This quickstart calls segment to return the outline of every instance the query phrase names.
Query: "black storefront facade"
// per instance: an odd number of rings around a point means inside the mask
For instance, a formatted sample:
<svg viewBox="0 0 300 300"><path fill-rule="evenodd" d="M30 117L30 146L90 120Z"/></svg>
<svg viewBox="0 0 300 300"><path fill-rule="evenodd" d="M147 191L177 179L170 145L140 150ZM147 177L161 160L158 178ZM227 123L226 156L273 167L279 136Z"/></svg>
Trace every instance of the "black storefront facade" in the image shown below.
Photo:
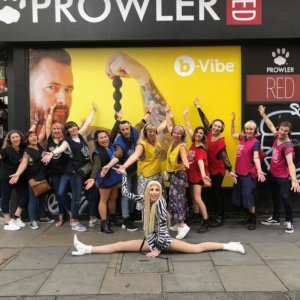
<svg viewBox="0 0 300 300"><path fill-rule="evenodd" d="M294 135L300 137L300 25L298 14L300 3L296 0L283 1L279 0L103 0L40 0L22 1L0 3L0 43L1 53L0 60L5 67L5 77L6 87L0 94L8 104L8 128L28 129L30 124L29 77L29 48L60 48L151 47L211 46L232 45L241 46L241 80L242 122L251 119L259 120L256 112L259 104L266 105L275 123L283 118L291 120L294 126ZM266 132L266 147L271 146ZM264 137L264 124L260 129Z"/></svg>

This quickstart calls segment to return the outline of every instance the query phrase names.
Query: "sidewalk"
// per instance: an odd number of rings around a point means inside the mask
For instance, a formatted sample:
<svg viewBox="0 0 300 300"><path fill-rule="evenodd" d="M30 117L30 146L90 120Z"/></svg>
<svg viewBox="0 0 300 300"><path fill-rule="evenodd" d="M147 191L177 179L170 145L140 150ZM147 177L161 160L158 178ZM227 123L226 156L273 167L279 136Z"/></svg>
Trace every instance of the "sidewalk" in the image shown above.
<svg viewBox="0 0 300 300"><path fill-rule="evenodd" d="M159 259L150 259L137 253L105 255L91 255L80 257L71 257L73 233L67 224L58 230L54 225L42 225L41 229L36 231L26 228L18 232L6 232L0 229L0 299L71 300L83 299L94 300L132 300L136 299L151 300L166 299L179 300L223 300L240 299L249 300L260 299L265 300L300 299L300 220L296 220L296 230L294 234L285 234L282 227L266 227L259 224L256 231L249 231L236 224L236 220L229 220L224 227L211 229L207 234L197 234L194 227L186 240L190 242L215 241L240 241L245 243L247 255L225 252L218 252L189 255L183 254L168 254ZM102 234L95 229L79 234L79 238L85 243L100 244L129 239L138 239L142 237L142 232L128 233L116 227L116 233L111 235Z"/></svg>

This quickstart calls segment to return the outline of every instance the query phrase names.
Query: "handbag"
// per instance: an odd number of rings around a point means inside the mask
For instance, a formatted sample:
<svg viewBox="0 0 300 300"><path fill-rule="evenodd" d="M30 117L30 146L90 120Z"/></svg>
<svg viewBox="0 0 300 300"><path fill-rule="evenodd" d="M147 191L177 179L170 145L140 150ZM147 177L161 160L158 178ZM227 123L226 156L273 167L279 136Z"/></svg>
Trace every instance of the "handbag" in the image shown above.
<svg viewBox="0 0 300 300"><path fill-rule="evenodd" d="M29 180L29 184L35 197L38 197L47 192L52 189L51 188L51 187L46 179L44 180L38 181L32 178L32 179Z"/></svg>
<svg viewBox="0 0 300 300"><path fill-rule="evenodd" d="M78 169L77 173L83 178L84 178L84 179L89 177L92 171L92 164L90 161L88 162L84 165Z"/></svg>

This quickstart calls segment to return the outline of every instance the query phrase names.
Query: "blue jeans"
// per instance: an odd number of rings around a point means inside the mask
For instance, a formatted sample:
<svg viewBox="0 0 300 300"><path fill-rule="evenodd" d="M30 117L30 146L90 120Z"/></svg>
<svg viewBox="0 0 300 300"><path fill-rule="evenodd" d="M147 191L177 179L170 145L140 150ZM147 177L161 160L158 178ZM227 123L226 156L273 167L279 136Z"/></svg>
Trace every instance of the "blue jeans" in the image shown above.
<svg viewBox="0 0 300 300"><path fill-rule="evenodd" d="M44 195L43 195L39 197L34 196L34 195L30 186L29 187L29 196L28 209L28 213L30 221L36 221L41 217L45 217L46 215L44 207L43 208L44 202Z"/></svg>
<svg viewBox="0 0 300 300"><path fill-rule="evenodd" d="M61 195L59 192L60 187L62 180L63 175L56 175L52 177L52 179L53 187L57 202L58 202L59 212L60 215L63 215L65 212L65 194Z"/></svg>
<svg viewBox="0 0 300 300"><path fill-rule="evenodd" d="M66 192L67 185L70 184L71 188L72 197L71 206L71 212L72 218L78 220L79 218L79 210L80 206L81 194L83 183L82 178L77 174L74 174L70 175L62 175L60 181L58 193L58 198L60 199L64 199Z"/></svg>
<svg viewBox="0 0 300 300"><path fill-rule="evenodd" d="M76 174L70 175L64 175L60 176L60 181L58 191L58 196L63 206L65 203L65 197L67 188L70 183L72 196L71 205L71 214L73 219L78 220L79 218L79 210L81 201L81 197L83 186L83 181L80 176ZM89 216L96 217L97 215L97 211L99 199L98 189L94 186L89 190L85 191L85 195L88 201L89 212Z"/></svg>
<svg viewBox="0 0 300 300"><path fill-rule="evenodd" d="M135 202L124 196L122 196L121 201L122 217L127 219L134 210L135 206ZM135 171L134 173L130 174L127 175L127 177L128 191L132 193L136 194L137 184L137 175Z"/></svg>

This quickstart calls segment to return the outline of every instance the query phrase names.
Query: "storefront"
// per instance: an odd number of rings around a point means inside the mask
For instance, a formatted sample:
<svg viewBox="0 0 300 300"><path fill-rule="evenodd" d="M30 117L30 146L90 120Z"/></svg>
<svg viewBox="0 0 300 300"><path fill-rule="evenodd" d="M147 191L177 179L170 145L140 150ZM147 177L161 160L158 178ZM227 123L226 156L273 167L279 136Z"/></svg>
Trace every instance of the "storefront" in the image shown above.
<svg viewBox="0 0 300 300"><path fill-rule="evenodd" d="M263 147L267 151L271 145L267 140L268 133L258 117L257 108L259 104L264 104L276 123L280 119L293 117L294 137L300 136L300 112L299 69L300 50L299 46L300 26L298 19L299 1L265 0L105 0L74 0L62 1L40 0L24 1L2 2L0 9L0 34L2 47L7 53L7 72L9 128L29 128L30 123L42 120L53 102L45 100L47 95L43 94L36 77L40 78L34 66L40 55L46 55L44 49L63 60L68 67L59 74L64 77L64 110L58 111L58 118L74 120L80 122L88 113L91 103L95 101L98 111L93 126L109 127L113 124L114 102L113 95L116 91L106 73L107 68L117 68L123 80L121 104L124 116L135 123L142 117L151 89L163 106L168 102L174 111L176 122L183 123L182 111L188 106L193 127L199 123L197 114L193 106L193 100L197 95L209 119L222 118L226 125L225 134L231 160L235 159L236 143L230 138L230 113L235 110L238 124L251 118L259 122L264 142ZM47 90L48 94L60 88L55 81ZM51 66L44 66L50 73ZM230 185L228 177L225 185Z"/></svg>

